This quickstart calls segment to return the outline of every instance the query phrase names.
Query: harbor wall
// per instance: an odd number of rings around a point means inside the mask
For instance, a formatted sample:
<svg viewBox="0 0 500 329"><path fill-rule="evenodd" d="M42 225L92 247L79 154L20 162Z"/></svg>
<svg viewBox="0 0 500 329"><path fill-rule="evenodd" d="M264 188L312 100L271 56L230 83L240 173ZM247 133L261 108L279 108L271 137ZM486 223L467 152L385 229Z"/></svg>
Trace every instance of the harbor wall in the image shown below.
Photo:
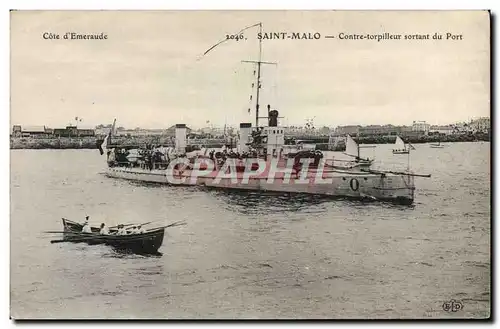
<svg viewBox="0 0 500 329"><path fill-rule="evenodd" d="M102 144L104 138L100 137L84 137L78 138L74 137L70 138L65 137L55 138L14 137L10 137L10 149L97 149L97 145ZM170 137L165 137L159 138L155 136L127 137L113 137L112 144L118 147L128 145L144 146L150 144L159 145L169 147L175 147L174 139ZM225 140L219 139L200 139L196 140L188 140L188 145L196 145L208 148L220 148L225 144Z"/></svg>
<svg viewBox="0 0 500 329"><path fill-rule="evenodd" d="M40 138L18 137L10 137L10 149L97 149L96 141L96 137L68 138Z"/></svg>
<svg viewBox="0 0 500 329"><path fill-rule="evenodd" d="M10 149L97 149L97 144L102 143L103 137L90 137L70 138L66 137L54 138L12 137L10 137ZM403 137L404 141L414 144L440 142L444 143L459 142L490 141L490 134L484 133L476 133L474 134L458 134L439 136L421 136ZM118 146L131 145L142 145L151 144L174 147L174 139L170 137L147 136L133 137L119 136L121 137L113 137L113 144ZM302 140L316 145L316 150L345 151L345 142L339 136L339 143L335 147L329 143L330 136L301 136L293 138L286 138L286 144L294 144L296 140ZM354 139L360 144L393 144L397 136L362 136ZM188 140L188 145L196 145L203 146L207 148L218 148L223 146L227 142L223 139L194 139Z"/></svg>

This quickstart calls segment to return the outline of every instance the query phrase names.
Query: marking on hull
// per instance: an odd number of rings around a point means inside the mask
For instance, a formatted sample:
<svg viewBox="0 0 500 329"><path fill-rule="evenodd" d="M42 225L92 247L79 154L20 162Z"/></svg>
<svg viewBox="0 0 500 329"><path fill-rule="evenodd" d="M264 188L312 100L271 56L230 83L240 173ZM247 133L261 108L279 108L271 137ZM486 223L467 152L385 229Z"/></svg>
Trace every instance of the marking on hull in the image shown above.
<svg viewBox="0 0 500 329"><path fill-rule="evenodd" d="M357 191L359 188L359 182L356 178L352 178L349 183L350 186L353 191Z"/></svg>

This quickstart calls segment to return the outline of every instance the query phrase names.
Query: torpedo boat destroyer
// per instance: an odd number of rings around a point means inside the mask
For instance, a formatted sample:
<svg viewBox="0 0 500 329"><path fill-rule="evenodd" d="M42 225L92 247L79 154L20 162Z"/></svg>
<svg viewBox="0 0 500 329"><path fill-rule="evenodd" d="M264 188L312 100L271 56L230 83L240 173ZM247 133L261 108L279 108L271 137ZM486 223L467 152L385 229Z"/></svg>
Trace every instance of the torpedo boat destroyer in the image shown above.
<svg viewBox="0 0 500 329"><path fill-rule="evenodd" d="M267 105L267 116L259 118L259 90L261 86L261 65L270 63L261 61L262 47L260 43L258 61L247 61L256 64L256 85L255 126L247 122L240 123L239 138L237 147L217 150L202 150L190 152L187 142L187 128L185 124L177 124L175 130L175 147L171 148L151 145L139 148L131 146L125 147L114 146L111 141L115 124L100 147L102 154L106 153L108 166L105 173L108 177L125 179L143 182L167 184L173 186L198 186L231 190L244 190L289 193L302 193L344 198L363 199L387 201L404 204L413 204L415 189L414 176L430 177L430 175L419 175L409 171L399 172L369 169L373 160L359 158L359 152L355 154L356 160L348 161L331 158L327 159L323 152L312 150L292 151L285 143L284 127L279 125L279 112ZM260 125L259 119L266 119L266 125ZM259 27L262 33L262 23L250 27ZM355 144L349 136L349 144Z"/></svg>

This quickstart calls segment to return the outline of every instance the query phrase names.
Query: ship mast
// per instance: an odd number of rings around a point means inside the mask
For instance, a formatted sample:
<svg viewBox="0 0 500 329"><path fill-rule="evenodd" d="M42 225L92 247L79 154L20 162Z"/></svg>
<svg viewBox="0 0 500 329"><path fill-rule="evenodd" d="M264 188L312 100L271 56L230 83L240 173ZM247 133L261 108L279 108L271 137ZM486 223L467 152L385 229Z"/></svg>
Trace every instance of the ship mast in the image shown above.
<svg viewBox="0 0 500 329"><path fill-rule="evenodd" d="M278 63L272 62L268 62L262 61L262 27L262 23L258 23L259 29L259 36L261 36L259 39L259 52L258 59L257 61L253 61L245 60L241 62L252 63L257 64L257 71L256 84L257 88L256 93L256 103L255 126L258 127L259 125L259 119L262 117L259 117L259 113L260 103L259 104L260 96L260 91L261 85L260 81L261 75L261 65L264 64L268 64L275 65ZM266 118L268 117L264 117L262 118Z"/></svg>
<svg viewBox="0 0 500 329"><path fill-rule="evenodd" d="M259 38L259 55L257 65L257 80L256 101L256 127L258 127L259 113L259 104L260 84L261 65L262 57L262 38ZM259 23L259 28L260 36L262 36L262 23Z"/></svg>

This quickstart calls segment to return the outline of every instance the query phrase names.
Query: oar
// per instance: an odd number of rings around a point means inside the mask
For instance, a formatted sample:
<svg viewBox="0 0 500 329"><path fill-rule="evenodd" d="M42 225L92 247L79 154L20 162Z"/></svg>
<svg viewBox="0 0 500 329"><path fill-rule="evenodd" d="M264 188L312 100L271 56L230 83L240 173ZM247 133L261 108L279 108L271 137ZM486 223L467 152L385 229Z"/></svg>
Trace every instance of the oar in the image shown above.
<svg viewBox="0 0 500 329"><path fill-rule="evenodd" d="M56 240L52 240L51 243L70 242L83 242L89 240L106 240L110 235L89 234L85 233L82 236L82 233L72 232L65 232L73 235L74 236L68 239Z"/></svg>
<svg viewBox="0 0 500 329"><path fill-rule="evenodd" d="M166 228L175 226L184 225L186 224L186 221L184 220L180 220L182 221L178 221L173 223L166 226L164 227Z"/></svg>
<svg viewBox="0 0 500 329"><path fill-rule="evenodd" d="M153 223L153 221L149 221L151 222L147 222L142 224L134 224L124 225L124 227L135 225L136 226L144 226L148 224Z"/></svg>
<svg viewBox="0 0 500 329"><path fill-rule="evenodd" d="M172 227L185 225L187 224L184 219L183 221L181 221L175 222L166 226L155 228L150 229L147 231L159 230L157 229L166 228Z"/></svg>
<svg viewBox="0 0 500 329"><path fill-rule="evenodd" d="M53 244L53 243L70 242L83 242L87 240L94 239L96 239L96 236L90 236L88 237L83 237L72 239L53 240L49 241Z"/></svg>
<svg viewBox="0 0 500 329"><path fill-rule="evenodd" d="M181 223L183 224L178 224L171 226L173 225L159 227L146 230L145 233L148 233L162 229L165 229L170 227L174 227L186 225L186 223Z"/></svg>
<svg viewBox="0 0 500 329"><path fill-rule="evenodd" d="M70 234L82 234L82 232L65 231L44 231L41 233L53 233Z"/></svg>
<svg viewBox="0 0 500 329"><path fill-rule="evenodd" d="M173 223L166 226L157 227L146 230L146 232L151 231L157 230L163 228L175 227L176 226L186 225L185 220L181 220ZM141 225L141 226L154 222L149 222L147 223L142 224L138 224L135 226ZM132 223L131 225L133 225Z"/></svg>
<svg viewBox="0 0 500 329"><path fill-rule="evenodd" d="M76 239L72 240L70 239L64 240L64 239L62 240L51 240L50 243L52 244L57 243L68 242L72 242L76 243L80 242L84 242L90 239Z"/></svg>
<svg viewBox="0 0 500 329"><path fill-rule="evenodd" d="M122 226L127 227L135 225L137 226L139 225L143 226L148 224L153 223L153 221L149 221L151 222L147 222L142 224L131 223L133 224L125 224ZM108 229L116 228L119 226L117 225L115 226L108 227L110 228Z"/></svg>
<svg viewBox="0 0 500 329"><path fill-rule="evenodd" d="M167 227L171 227L182 226L187 225L187 223L185 222L181 223L175 225L169 226Z"/></svg>

